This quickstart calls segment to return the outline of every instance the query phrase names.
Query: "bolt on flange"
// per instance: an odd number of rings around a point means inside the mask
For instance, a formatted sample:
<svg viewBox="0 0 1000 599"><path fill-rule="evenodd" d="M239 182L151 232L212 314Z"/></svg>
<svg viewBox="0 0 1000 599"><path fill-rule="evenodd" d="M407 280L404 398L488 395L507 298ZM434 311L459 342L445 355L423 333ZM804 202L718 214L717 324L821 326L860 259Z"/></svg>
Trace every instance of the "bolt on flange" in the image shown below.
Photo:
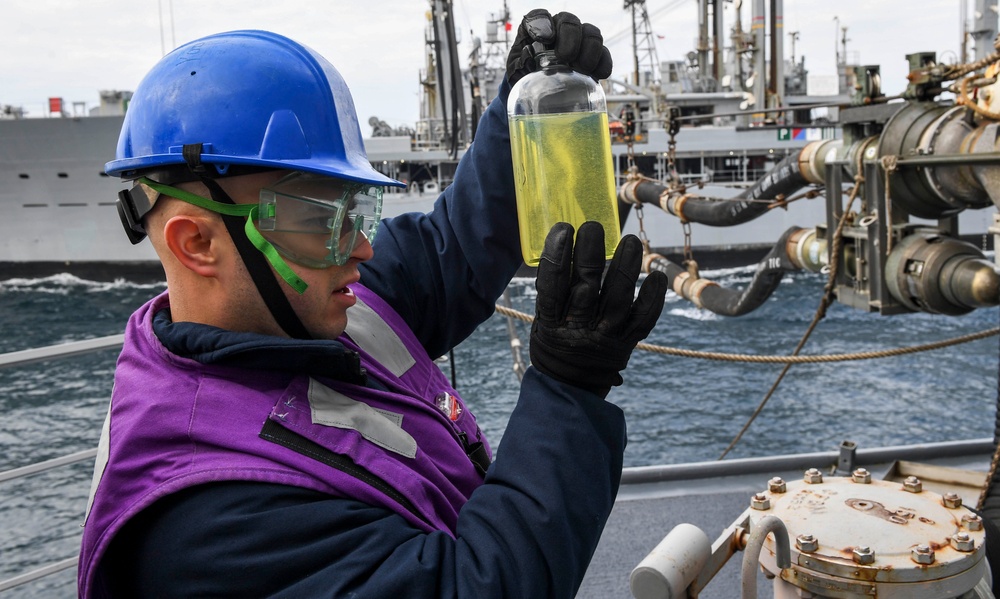
<svg viewBox="0 0 1000 599"><path fill-rule="evenodd" d="M770 503L769 499L765 494L761 493L757 493L751 497L751 507L756 510L770 510Z"/></svg>
<svg viewBox="0 0 1000 599"><path fill-rule="evenodd" d="M911 559L918 564L926 565L933 564L935 560L935 552L929 545L918 545L911 549Z"/></svg>
<svg viewBox="0 0 1000 599"><path fill-rule="evenodd" d="M818 540L811 534L799 534L796 538L795 543L798 550L804 553L811 553L818 550Z"/></svg>
<svg viewBox="0 0 1000 599"><path fill-rule="evenodd" d="M852 554L854 562L863 565L869 565L873 563L875 559L874 551L869 546L858 546L853 549Z"/></svg>
<svg viewBox="0 0 1000 599"><path fill-rule="evenodd" d="M962 499L957 493L951 492L946 492L942 497L942 503L946 508L955 509L962 507Z"/></svg>
<svg viewBox="0 0 1000 599"><path fill-rule="evenodd" d="M908 492L914 493L918 493L922 492L922 481L918 478L914 476L908 476L903 482L903 489Z"/></svg>
<svg viewBox="0 0 1000 599"><path fill-rule="evenodd" d="M822 473L819 469L811 468L806 470L804 474L804 481L809 484L818 484L823 482L823 477Z"/></svg>
<svg viewBox="0 0 1000 599"><path fill-rule="evenodd" d="M787 485L783 479L779 477L772 477L768 482L768 490L772 493L786 493L787 489Z"/></svg>
<svg viewBox="0 0 1000 599"><path fill-rule="evenodd" d="M983 522L981 517L976 514L967 514L962 516L961 523L962 521L962 526L971 531L979 531L983 529Z"/></svg>
<svg viewBox="0 0 1000 599"><path fill-rule="evenodd" d="M963 532L959 532L952 536L950 539L952 545L958 552L972 552L975 548L975 543L973 538L967 533Z"/></svg>
<svg viewBox="0 0 1000 599"><path fill-rule="evenodd" d="M864 468L858 468L852 472L852 479L855 483L864 484L871 484L871 473Z"/></svg>

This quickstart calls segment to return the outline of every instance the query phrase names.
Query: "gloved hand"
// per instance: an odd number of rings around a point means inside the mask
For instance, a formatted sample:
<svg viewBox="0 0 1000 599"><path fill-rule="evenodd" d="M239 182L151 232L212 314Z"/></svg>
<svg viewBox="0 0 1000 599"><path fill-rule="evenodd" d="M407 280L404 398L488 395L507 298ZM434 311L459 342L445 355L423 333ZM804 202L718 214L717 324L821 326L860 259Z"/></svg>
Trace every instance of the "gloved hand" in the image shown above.
<svg viewBox="0 0 1000 599"><path fill-rule="evenodd" d="M534 9L523 17L507 59L507 76L511 85L525 75L538 69L534 56L544 48L554 49L556 56L577 72L590 76L596 81L609 77L612 72L612 59L609 51L603 44L602 34L596 26L588 23L581 23L580 19L571 13L561 12L552 17L546 9Z"/></svg>
<svg viewBox="0 0 1000 599"><path fill-rule="evenodd" d="M649 274L640 289L637 299L633 302L635 286L641 268L642 244L635 235L626 235L618 246L602 284L601 278L604 265L604 231L599 223L587 222L580 226L575 249L573 245L573 227L566 223L557 223L548 234L537 271L536 286L537 291L536 314L532 327L529 351L532 365L545 374L567 384L586 389L605 397L612 387L624 382L619 372L624 369L636 344L647 336L659 317L668 287L668 278L660 271Z"/></svg>

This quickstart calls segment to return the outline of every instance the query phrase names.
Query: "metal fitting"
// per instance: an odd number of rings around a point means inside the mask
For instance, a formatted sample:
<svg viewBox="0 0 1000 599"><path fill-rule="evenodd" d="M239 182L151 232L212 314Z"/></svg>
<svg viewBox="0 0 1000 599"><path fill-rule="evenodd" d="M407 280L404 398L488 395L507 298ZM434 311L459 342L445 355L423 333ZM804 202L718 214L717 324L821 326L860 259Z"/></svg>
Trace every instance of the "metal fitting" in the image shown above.
<svg viewBox="0 0 1000 599"><path fill-rule="evenodd" d="M861 546L853 548L852 556L855 563L862 565L869 565L874 563L875 557L874 551L869 546Z"/></svg>
<svg viewBox="0 0 1000 599"><path fill-rule="evenodd" d="M778 477L772 477L768 482L768 490L772 493L786 493L787 489L786 483L782 478Z"/></svg>
<svg viewBox="0 0 1000 599"><path fill-rule="evenodd" d="M855 483L864 484L871 484L871 473L864 468L858 468L853 471L852 475L852 479Z"/></svg>
<svg viewBox="0 0 1000 599"><path fill-rule="evenodd" d="M770 503L769 499L765 494L761 493L756 493L751 499L751 507L756 510L770 510Z"/></svg>
<svg viewBox="0 0 1000 599"><path fill-rule="evenodd" d="M920 479L914 476L908 476L903 482L903 489L908 492L914 493L918 493L922 492L922 483Z"/></svg>
<svg viewBox="0 0 1000 599"><path fill-rule="evenodd" d="M818 550L818 541L812 534L801 534L796 537L796 546L799 551L803 553L811 553Z"/></svg>
<svg viewBox="0 0 1000 599"><path fill-rule="evenodd" d="M933 564L935 560L935 552L927 545L918 545L911 550L911 559L918 564L927 565Z"/></svg>
<svg viewBox="0 0 1000 599"><path fill-rule="evenodd" d="M971 531L979 531L983 529L983 522L981 517L976 514L967 514L962 516L962 525L967 529Z"/></svg>
<svg viewBox="0 0 1000 599"><path fill-rule="evenodd" d="M942 497L942 502L946 508L955 509L962 507L962 499L957 493L951 492L946 492Z"/></svg>
<svg viewBox="0 0 1000 599"><path fill-rule="evenodd" d="M967 533L963 532L959 532L952 536L950 539L952 545L958 552L970 552L974 551L975 547L974 539Z"/></svg>
<svg viewBox="0 0 1000 599"><path fill-rule="evenodd" d="M818 484L823 482L823 477L822 473L819 469L811 468L804 472L804 482L811 484Z"/></svg>

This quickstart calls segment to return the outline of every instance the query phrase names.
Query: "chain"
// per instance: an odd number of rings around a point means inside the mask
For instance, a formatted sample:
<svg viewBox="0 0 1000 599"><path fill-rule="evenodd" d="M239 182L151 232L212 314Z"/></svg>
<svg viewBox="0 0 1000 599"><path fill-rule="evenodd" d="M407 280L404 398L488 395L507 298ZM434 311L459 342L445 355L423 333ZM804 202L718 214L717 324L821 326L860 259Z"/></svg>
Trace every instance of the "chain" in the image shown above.
<svg viewBox="0 0 1000 599"><path fill-rule="evenodd" d="M667 117L667 128L669 136L667 158L667 170L666 177L668 189L667 194L683 190L683 186L680 181L676 166L676 136L680 128L680 109L676 107L670 107ZM627 149L627 181L634 181L640 179L649 179L640 173L635 160L633 137L629 135L626 139ZM644 214L641 202L636 202L634 208L638 223L638 236L643 247L644 254L648 255L652 252L649 238L644 226ZM686 263L695 264L692 253L691 226L687 221L682 219L682 224L684 235L684 258Z"/></svg>
<svg viewBox="0 0 1000 599"><path fill-rule="evenodd" d="M682 227L684 238L683 254L684 260L683 259L684 264L690 264L695 263L692 250L691 229L691 225L689 221L685 220L682 223Z"/></svg>
<svg viewBox="0 0 1000 599"><path fill-rule="evenodd" d="M680 185L679 176L676 169L676 136L680 128L680 109L675 106L670 106L668 113L667 128L669 136L668 142L667 163L667 178L669 183L676 187Z"/></svg>
<svg viewBox="0 0 1000 599"><path fill-rule="evenodd" d="M668 186L673 191L678 191L683 189L676 166L676 136L680 129L680 108L672 105L668 111L667 121L668 141L667 164ZM691 223L682 217L681 222L684 239L683 246L683 263L690 268L697 268L697 264L694 259L692 249Z"/></svg>

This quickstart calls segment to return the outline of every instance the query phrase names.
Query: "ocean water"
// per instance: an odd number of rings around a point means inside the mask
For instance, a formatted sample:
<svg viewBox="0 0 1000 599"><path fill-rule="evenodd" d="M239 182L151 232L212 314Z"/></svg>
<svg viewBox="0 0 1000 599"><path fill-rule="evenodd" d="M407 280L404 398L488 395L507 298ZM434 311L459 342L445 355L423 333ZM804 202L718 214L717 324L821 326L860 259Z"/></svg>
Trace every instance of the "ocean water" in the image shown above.
<svg viewBox="0 0 1000 599"><path fill-rule="evenodd" d="M793 366L763 411L729 457L835 450L842 440L852 440L862 447L992 437L997 402L998 338L990 338L944 349L885 359ZM626 411L629 434L626 467L716 459L745 423L781 371L783 366L701 360L636 351L625 374L626 382L608 397ZM0 472L96 446L111 390L116 350L108 350L61 361L0 370L0 404L5 424L0 429ZM40 279L0 279L0 353L121 333L130 312L164 288L164 284L99 283L62 275ZM0 581L77 553L93 464L81 463L0 484ZM789 354L810 324L822 293L823 279L815 274L790 274L766 304L743 318L726 318L703 312L671 294L649 344L707 351L754 354ZM849 353L918 345L994 328L1000 315L994 307L956 318L917 314L883 317L833 305L804 348L803 354ZM440 367L450 375L454 369L458 389L475 411L483 429L494 445L501 443L507 418L519 394L506 318L495 314ZM75 597L75 568L7 592L4 597ZM509 291L515 309L533 312L533 280L515 280ZM727 287L747 284L752 273L747 268L705 274ZM517 320L515 326L527 362L528 325Z"/></svg>

